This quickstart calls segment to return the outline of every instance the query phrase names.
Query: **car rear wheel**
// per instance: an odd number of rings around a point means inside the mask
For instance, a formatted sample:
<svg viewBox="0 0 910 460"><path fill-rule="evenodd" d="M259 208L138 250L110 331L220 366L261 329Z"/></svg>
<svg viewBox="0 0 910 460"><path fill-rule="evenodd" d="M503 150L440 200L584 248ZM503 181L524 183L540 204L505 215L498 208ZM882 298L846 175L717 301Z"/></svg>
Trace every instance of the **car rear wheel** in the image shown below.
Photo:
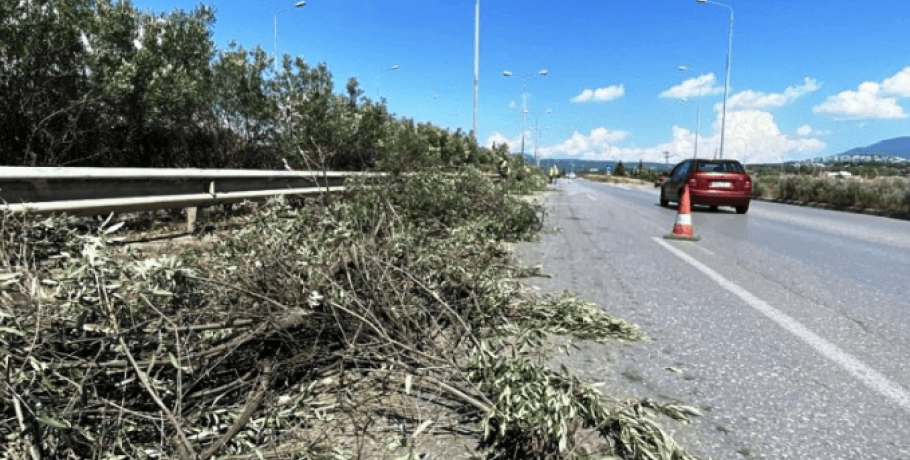
<svg viewBox="0 0 910 460"><path fill-rule="evenodd" d="M749 208L749 206L747 203L746 205L740 206L736 206L735 208L737 213L740 214L746 214Z"/></svg>
<svg viewBox="0 0 910 460"><path fill-rule="evenodd" d="M663 187L661 187L660 198L660 206L662 207L666 207L669 205L669 201L665 196L665 192Z"/></svg>

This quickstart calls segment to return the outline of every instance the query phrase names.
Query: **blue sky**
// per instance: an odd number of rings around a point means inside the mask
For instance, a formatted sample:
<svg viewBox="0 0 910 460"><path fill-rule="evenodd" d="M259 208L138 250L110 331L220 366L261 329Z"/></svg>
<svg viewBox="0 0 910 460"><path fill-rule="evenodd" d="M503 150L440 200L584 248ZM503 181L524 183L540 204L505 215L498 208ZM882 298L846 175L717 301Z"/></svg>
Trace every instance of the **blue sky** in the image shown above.
<svg viewBox="0 0 910 460"><path fill-rule="evenodd" d="M636 161L664 161L664 151L672 153L671 161L691 156L695 145L696 118L700 118L699 156L714 155L719 147L729 13L725 7L688 0L623 1L613 0L541 1L481 0L481 37L478 139L484 144L507 141L517 152L524 131L526 151L552 157ZM910 133L910 3L905 0L830 1L826 2L725 0L734 11L733 49L723 156L749 162L771 162L825 156ZM340 90L350 76L357 77L369 98L385 97L392 113L452 129L471 130L474 33L474 0L307 0L307 6L279 14L279 52L303 56L309 63L326 62ZM259 44L272 54L275 12L294 5L290 0L214 0L206 2L217 10L214 37L219 49L233 40L248 48ZM187 0L134 0L135 6L160 12L194 8L199 2ZM517 76L502 77L506 69Z"/></svg>

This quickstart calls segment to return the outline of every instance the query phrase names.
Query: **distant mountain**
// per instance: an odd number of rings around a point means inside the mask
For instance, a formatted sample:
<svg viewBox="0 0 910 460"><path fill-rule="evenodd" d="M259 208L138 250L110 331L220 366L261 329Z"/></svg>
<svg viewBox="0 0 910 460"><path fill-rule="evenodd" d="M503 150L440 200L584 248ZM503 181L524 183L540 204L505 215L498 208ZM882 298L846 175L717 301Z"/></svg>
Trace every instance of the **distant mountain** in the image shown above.
<svg viewBox="0 0 910 460"><path fill-rule="evenodd" d="M841 154L842 155L870 155L897 156L910 159L910 137L897 137L899 138L888 139L866 147L861 147L852 149Z"/></svg>

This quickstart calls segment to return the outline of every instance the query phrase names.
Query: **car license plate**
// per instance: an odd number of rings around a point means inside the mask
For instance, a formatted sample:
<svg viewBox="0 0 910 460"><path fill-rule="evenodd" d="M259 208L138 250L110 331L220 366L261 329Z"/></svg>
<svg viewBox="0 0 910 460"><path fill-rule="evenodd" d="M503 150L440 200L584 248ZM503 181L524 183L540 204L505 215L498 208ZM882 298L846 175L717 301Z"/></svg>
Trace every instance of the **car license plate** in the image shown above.
<svg viewBox="0 0 910 460"><path fill-rule="evenodd" d="M710 183L710 187L714 188L731 187L731 183L725 181L723 182L717 181Z"/></svg>

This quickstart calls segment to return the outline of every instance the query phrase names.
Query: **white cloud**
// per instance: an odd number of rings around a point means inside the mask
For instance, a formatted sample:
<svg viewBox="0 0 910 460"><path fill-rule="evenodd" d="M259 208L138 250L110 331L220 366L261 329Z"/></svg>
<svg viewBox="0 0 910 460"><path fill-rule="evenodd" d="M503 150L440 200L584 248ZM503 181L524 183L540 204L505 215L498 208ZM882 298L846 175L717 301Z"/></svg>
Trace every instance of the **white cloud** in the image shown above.
<svg viewBox="0 0 910 460"><path fill-rule="evenodd" d="M800 136L805 137L812 135L819 136L829 135L832 133L828 130L820 130L812 127L808 125L804 125L797 129L796 133Z"/></svg>
<svg viewBox="0 0 910 460"><path fill-rule="evenodd" d="M540 148L541 156L565 156L574 157L588 155L601 155L608 151L612 148L614 143L624 140L629 134L624 131L610 130L603 127L599 127L592 130L589 135L584 135L576 131L567 139L555 146Z"/></svg>
<svg viewBox="0 0 910 460"><path fill-rule="evenodd" d="M801 85L787 87L782 93L768 93L758 92L751 90L742 91L733 95L728 99L727 106L727 110L736 109L763 109L781 107L790 103L806 94L816 91L820 88L820 84L813 78L806 77Z"/></svg>
<svg viewBox="0 0 910 460"><path fill-rule="evenodd" d="M723 93L723 87L718 87L714 85L715 77L713 73L709 73L695 78L689 79L660 93L660 97L665 98L685 99L693 97L697 97L714 94L719 94Z"/></svg>
<svg viewBox="0 0 910 460"><path fill-rule="evenodd" d="M484 143L484 147L491 148L495 145L499 145L503 143L503 142L508 143L508 139L501 133L497 131L488 137Z"/></svg>
<svg viewBox="0 0 910 460"><path fill-rule="evenodd" d="M499 132L495 132L489 136L484 144L487 148L492 148L493 144L499 145L506 143L509 147L511 152L519 152L521 148L522 135L520 134L514 138L509 138ZM531 132L526 130L524 134L525 150L526 153L530 151L529 148L533 139L532 140Z"/></svg>
<svg viewBox="0 0 910 460"><path fill-rule="evenodd" d="M910 97L910 65L893 76L884 80L882 83L882 89L887 93L899 97Z"/></svg>
<svg viewBox="0 0 910 460"><path fill-rule="evenodd" d="M737 159L745 163L770 163L805 157L824 148L826 144L817 138L791 138L781 132L772 114L768 112L755 110L727 112L724 158ZM671 153L671 162L677 162L685 158L690 158L695 152L695 133L679 126L674 126L671 139L666 142L644 147L623 147L615 144L628 139L628 133L601 128L594 129L588 137L577 132L556 146L539 149L546 156L588 158L600 160L620 160L624 162L665 162L664 152ZM702 132L698 139L698 157L713 157L718 150L720 139L721 114L718 114L713 126L713 133L706 136Z"/></svg>
<svg viewBox="0 0 910 460"><path fill-rule="evenodd" d="M628 163L641 161L650 162L665 162L664 152L671 152L670 160L674 162L692 156L695 136L683 128L673 127L673 140L668 142L648 147L621 147L614 144L627 138L627 133L620 131L611 131L604 128L599 128L593 131L591 136L583 136L575 132L572 137L555 147L541 148L548 156L572 157L596 160L616 160ZM615 139L610 142L604 142L591 149L583 148L596 146L584 143L594 137L594 132L599 130L603 133L612 133ZM699 143L700 148L707 148L707 142L700 138Z"/></svg>
<svg viewBox="0 0 910 460"><path fill-rule="evenodd" d="M875 83L867 82L860 85L859 91L844 91L834 96L830 96L824 103L814 106L812 112L832 115L839 118L852 119L902 119L908 116L893 97L883 97L880 93L880 86Z"/></svg>
<svg viewBox="0 0 910 460"><path fill-rule="evenodd" d="M910 97L910 67L906 67L896 74L884 80L880 83L869 81L861 83L856 91L843 91L833 96L829 96L826 101L813 107L813 112L830 115L836 118L859 120L871 120L904 119L908 117L902 106L897 103L897 99Z"/></svg>
<svg viewBox="0 0 910 460"><path fill-rule="evenodd" d="M625 93L624 85L620 84L592 90L590 89L585 89L579 94L570 100L575 103L596 102L608 102L623 96Z"/></svg>
<svg viewBox="0 0 910 460"><path fill-rule="evenodd" d="M727 128L724 157L729 158L735 158L745 163L761 163L778 162L790 159L794 156L816 152L824 148L826 144L822 141L814 138L802 139L792 139L781 132L771 113L757 110L743 110L727 114ZM720 129L720 117L715 123L715 131Z"/></svg>

